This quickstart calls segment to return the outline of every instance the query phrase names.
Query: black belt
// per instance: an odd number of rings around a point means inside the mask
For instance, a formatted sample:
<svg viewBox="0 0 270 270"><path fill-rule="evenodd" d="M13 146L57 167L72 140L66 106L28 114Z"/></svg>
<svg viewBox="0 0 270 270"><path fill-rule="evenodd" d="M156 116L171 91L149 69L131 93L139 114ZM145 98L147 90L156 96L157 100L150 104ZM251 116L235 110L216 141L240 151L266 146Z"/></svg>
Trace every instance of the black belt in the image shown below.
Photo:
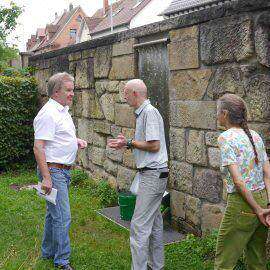
<svg viewBox="0 0 270 270"><path fill-rule="evenodd" d="M147 171L150 170L154 170L165 169L166 167L161 168L157 168L143 167L144 168L139 168L138 171L141 172Z"/></svg>

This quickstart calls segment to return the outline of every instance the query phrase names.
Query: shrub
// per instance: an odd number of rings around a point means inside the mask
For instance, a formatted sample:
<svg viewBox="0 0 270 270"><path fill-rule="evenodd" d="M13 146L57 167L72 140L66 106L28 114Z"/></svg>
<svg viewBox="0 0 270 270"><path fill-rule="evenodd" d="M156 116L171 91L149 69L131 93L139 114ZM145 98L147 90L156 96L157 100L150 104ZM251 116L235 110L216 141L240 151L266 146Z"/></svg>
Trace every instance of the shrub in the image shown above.
<svg viewBox="0 0 270 270"><path fill-rule="evenodd" d="M76 186L82 186L86 184L84 183L88 180L89 182L89 177L87 173L84 171L79 169L75 169L71 171L71 185Z"/></svg>
<svg viewBox="0 0 270 270"><path fill-rule="evenodd" d="M29 67L20 68L8 67L3 69L2 68L0 72L2 76L13 77L24 77L29 76L27 77L34 75L36 68L34 67L29 66Z"/></svg>
<svg viewBox="0 0 270 270"><path fill-rule="evenodd" d="M109 181L103 180L102 180L98 183L97 192L97 196L99 197L101 205L106 207L113 206L117 205L118 196L116 190L112 188L111 187L108 182Z"/></svg>
<svg viewBox="0 0 270 270"><path fill-rule="evenodd" d="M33 154L32 150L33 146L33 130L32 123L37 111L37 85L36 80L32 77L14 77L0 76L0 171L8 169L11 166L17 163L33 160Z"/></svg>
<svg viewBox="0 0 270 270"><path fill-rule="evenodd" d="M110 186L106 180L102 180L97 184L94 180L89 178L88 174L84 171L80 169L75 169L71 171L71 185L77 187L82 187L85 189L89 190L89 196L92 196L98 198L100 202L101 206L105 207L109 206L113 206L117 205L117 201L118 197L117 192L112 188Z"/></svg>

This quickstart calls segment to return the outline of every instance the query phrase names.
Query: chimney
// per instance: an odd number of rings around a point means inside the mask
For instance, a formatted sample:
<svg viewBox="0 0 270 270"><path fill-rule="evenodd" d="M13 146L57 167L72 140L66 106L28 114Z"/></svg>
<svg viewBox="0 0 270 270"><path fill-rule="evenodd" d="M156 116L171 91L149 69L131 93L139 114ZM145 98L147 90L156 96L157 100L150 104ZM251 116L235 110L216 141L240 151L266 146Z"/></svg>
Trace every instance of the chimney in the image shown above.
<svg viewBox="0 0 270 270"><path fill-rule="evenodd" d="M55 19L57 19L58 15L56 11L55 14Z"/></svg>
<svg viewBox="0 0 270 270"><path fill-rule="evenodd" d="M104 16L107 12L109 8L109 5L108 0L103 0L103 14Z"/></svg>
<svg viewBox="0 0 270 270"><path fill-rule="evenodd" d="M71 2L69 5L69 11L72 11L73 9L73 4Z"/></svg>

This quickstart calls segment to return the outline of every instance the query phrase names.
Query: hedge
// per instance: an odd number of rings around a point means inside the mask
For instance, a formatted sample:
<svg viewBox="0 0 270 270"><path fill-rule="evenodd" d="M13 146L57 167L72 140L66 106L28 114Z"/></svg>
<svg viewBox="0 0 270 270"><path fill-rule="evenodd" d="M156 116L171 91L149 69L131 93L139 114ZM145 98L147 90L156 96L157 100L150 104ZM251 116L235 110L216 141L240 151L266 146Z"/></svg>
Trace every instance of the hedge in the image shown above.
<svg viewBox="0 0 270 270"><path fill-rule="evenodd" d="M32 124L37 111L37 95L38 93L36 80L32 77L14 77L0 76L0 171L5 170L15 164L28 162L33 159L33 154L32 150L33 146L33 129Z"/></svg>

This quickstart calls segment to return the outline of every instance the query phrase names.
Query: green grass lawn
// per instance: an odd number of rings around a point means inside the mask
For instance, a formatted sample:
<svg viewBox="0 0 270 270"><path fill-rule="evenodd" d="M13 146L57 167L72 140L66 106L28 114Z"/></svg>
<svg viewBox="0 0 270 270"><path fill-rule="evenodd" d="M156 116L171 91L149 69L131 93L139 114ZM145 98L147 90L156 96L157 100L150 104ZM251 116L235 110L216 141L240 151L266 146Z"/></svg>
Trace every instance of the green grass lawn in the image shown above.
<svg viewBox="0 0 270 270"><path fill-rule="evenodd" d="M17 175L13 174L4 174L0 175L0 269L11 270L23 270L30 269L45 270L54 269L52 261L46 261L39 258L45 212L45 202L35 194L34 190L27 190L17 191L10 188L11 184L18 183L22 184L35 183L37 179L34 172L25 172ZM71 238L72 249L71 262L77 270L92 269L130 269L130 265L131 259L129 247L129 232L100 216L94 211L101 207L99 198L93 196L91 190L94 185L87 185L77 188L71 186L70 195L70 199L72 215ZM215 244L215 238L199 239L191 236L188 240L184 241L179 244L170 245L165 247L166 265L167 270L181 269L186 270L195 269L193 270L213 269L212 262L213 248Z"/></svg>

